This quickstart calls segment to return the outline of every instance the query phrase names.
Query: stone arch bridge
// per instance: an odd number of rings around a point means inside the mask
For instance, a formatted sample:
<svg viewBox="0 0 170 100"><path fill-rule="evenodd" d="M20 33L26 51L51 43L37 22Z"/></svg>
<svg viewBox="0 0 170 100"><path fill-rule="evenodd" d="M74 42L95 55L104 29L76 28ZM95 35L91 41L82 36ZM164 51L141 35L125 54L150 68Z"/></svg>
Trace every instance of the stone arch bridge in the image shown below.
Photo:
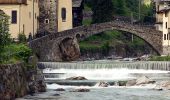
<svg viewBox="0 0 170 100"><path fill-rule="evenodd" d="M83 38L83 39L95 34L99 34L98 33L110 30L118 30L128 32L133 34L141 38L151 45L154 50L160 55L163 54L162 37L162 32L158 31L155 30L155 29L147 27L143 27L139 25L137 25L131 24L127 22L117 21L113 21L111 22L107 22L98 24L94 24L89 26L83 26L77 27L73 29L68 30L56 33L53 33L34 40L29 43L30 46L33 50L41 62L42 61L69 61L77 59L80 55L80 51L79 46L77 40L77 38Z"/></svg>

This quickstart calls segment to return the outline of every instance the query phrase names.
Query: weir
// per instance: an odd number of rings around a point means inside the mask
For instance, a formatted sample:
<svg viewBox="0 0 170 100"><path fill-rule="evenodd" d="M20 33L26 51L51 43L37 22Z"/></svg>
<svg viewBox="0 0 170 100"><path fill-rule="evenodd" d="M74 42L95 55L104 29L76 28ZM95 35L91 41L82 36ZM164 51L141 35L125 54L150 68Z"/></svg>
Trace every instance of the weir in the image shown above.
<svg viewBox="0 0 170 100"><path fill-rule="evenodd" d="M111 61L100 61L102 62L98 61L99 62L93 61L89 61L91 62L63 62L65 63L57 62L39 62L38 65L40 68L46 69L44 68L59 69L116 69L123 68L132 69L136 69L153 70L157 70L170 71L170 62L165 62L153 61L149 61L133 62L123 62L119 61L121 62Z"/></svg>

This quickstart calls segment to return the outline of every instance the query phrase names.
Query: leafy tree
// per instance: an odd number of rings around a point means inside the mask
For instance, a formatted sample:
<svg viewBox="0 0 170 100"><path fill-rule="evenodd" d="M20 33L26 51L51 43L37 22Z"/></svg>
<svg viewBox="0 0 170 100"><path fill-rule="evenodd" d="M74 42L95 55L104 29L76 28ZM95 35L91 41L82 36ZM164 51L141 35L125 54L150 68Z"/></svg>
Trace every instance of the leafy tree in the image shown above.
<svg viewBox="0 0 170 100"><path fill-rule="evenodd" d="M0 49L1 49L6 45L10 43L10 39L9 28L9 22L8 24L9 17L6 15L2 13L0 13Z"/></svg>
<svg viewBox="0 0 170 100"><path fill-rule="evenodd" d="M116 11L117 14L122 15L127 15L127 9L125 0L117 0L117 4L116 5L118 6L115 7Z"/></svg>
<svg viewBox="0 0 170 100"><path fill-rule="evenodd" d="M93 18L92 19L93 23L99 23L106 22L112 20L112 15L113 17L112 13L113 15L113 5L112 0L92 0L92 2L91 0L92 4Z"/></svg>

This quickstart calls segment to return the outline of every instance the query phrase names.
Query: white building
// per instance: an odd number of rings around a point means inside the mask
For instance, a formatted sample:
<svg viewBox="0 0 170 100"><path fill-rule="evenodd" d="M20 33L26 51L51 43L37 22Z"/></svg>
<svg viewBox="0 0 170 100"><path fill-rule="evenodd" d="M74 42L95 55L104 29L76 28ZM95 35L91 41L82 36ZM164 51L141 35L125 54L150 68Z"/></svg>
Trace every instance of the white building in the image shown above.
<svg viewBox="0 0 170 100"><path fill-rule="evenodd" d="M158 30L162 31L163 37L162 44L163 42L163 52L166 54L170 54L170 0L154 0L156 9L156 23L155 25L157 30Z"/></svg>

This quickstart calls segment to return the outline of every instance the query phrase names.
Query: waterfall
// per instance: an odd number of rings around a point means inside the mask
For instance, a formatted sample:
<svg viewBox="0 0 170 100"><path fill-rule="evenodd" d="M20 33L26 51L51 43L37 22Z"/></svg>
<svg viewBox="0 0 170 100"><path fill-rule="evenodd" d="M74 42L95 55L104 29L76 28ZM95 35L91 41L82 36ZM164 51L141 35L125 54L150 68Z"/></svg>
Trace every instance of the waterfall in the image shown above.
<svg viewBox="0 0 170 100"><path fill-rule="evenodd" d="M63 62L65 63L61 62L39 62L38 65L40 68L44 68L45 70L45 68L58 69L114 69L112 68L116 69L123 68L132 69L136 69L153 70L159 70L170 71L170 62L166 62L150 61L134 62L118 62L114 61L104 62L94 62L90 61L92 62Z"/></svg>

